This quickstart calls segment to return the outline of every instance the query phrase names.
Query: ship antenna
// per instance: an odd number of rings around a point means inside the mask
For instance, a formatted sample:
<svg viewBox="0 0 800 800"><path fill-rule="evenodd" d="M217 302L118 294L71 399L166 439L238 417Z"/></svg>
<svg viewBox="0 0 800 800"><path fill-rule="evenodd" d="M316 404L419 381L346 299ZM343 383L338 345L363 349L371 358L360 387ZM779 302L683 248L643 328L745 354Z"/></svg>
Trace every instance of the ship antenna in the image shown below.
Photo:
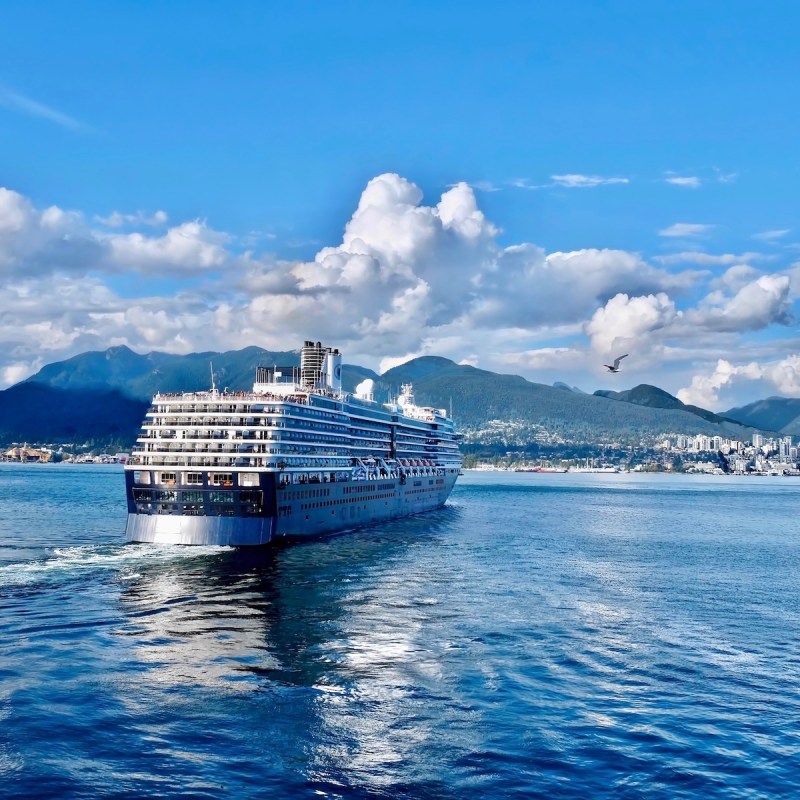
<svg viewBox="0 0 800 800"><path fill-rule="evenodd" d="M210 361L211 384L212 395L216 395L216 390L215 383L213 367L213 362Z"/></svg>

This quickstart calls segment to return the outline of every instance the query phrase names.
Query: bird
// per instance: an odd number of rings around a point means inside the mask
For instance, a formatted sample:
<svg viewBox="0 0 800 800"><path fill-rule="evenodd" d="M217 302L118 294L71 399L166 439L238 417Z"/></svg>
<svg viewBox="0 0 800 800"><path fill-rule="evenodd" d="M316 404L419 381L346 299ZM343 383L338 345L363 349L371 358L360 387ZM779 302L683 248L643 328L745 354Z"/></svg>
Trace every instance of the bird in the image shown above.
<svg viewBox="0 0 800 800"><path fill-rule="evenodd" d="M622 359L623 359L629 355L625 354L618 357L614 359L613 365L603 364L610 372L615 373L619 372L619 365Z"/></svg>

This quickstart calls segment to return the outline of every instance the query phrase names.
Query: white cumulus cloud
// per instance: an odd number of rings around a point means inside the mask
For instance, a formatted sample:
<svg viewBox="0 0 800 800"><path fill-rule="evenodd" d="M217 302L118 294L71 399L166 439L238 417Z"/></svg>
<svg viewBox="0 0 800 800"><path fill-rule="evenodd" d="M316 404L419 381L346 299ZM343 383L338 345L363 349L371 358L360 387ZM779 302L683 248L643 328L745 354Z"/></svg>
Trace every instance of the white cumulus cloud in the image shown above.
<svg viewBox="0 0 800 800"><path fill-rule="evenodd" d="M585 327L585 331L595 352L605 357L621 351L627 351L636 345L640 351L647 349L649 338L656 332L669 326L681 317L681 312L676 310L674 302L664 293L630 297L626 294L620 293L613 297L601 308L596 311Z"/></svg>
<svg viewBox="0 0 800 800"><path fill-rule="evenodd" d="M52 206L40 209L20 193L0 188L0 380L10 384L46 363L123 343L138 351L183 352L238 348L254 343L273 350L292 349L308 337L340 346L351 362L384 369L418 355L434 354L497 371L519 371L530 378L579 384L609 357L631 351L625 370L660 384L677 369L684 370L680 385L688 385L696 363L707 363L710 352L734 365L744 335L790 321L792 300L800 294L800 266L765 275L750 264L767 260L757 253L706 255L687 245L685 252L651 259L627 250L600 248L549 252L530 242L507 243L500 228L486 217L471 186L461 181L428 200L417 185L397 174L383 174L368 182L341 236L306 261L242 251L245 242L198 219L168 224L167 212L114 214L89 222L81 212ZM768 373L776 386L792 387L792 363ZM573 187L595 185L570 178Z"/></svg>
<svg viewBox="0 0 800 800"><path fill-rule="evenodd" d="M744 365L736 366L724 359L719 359L710 375L695 375L692 379L691 385L678 391L677 396L682 402L710 409L717 408L719 401L719 393L722 388L728 386L736 379L741 377L751 380L756 380L762 377L762 370L756 362Z"/></svg>
<svg viewBox="0 0 800 800"><path fill-rule="evenodd" d="M770 389L786 396L800 397L800 354L792 353L781 359L760 364L754 361L744 364L735 364L725 359L719 359L708 374L697 374L693 376L689 386L680 390L677 395L683 402L695 404L708 408L715 408L720 405L720 393L737 383L754 382L762 382Z"/></svg>
<svg viewBox="0 0 800 800"><path fill-rule="evenodd" d="M756 279L744 284L732 297L726 297L714 292L708 296L700 307L692 311L689 318L692 323L712 330L740 332L762 329L773 323L786 324L789 320L789 301L790 279L785 275L763 275Z"/></svg>
<svg viewBox="0 0 800 800"><path fill-rule="evenodd" d="M137 232L126 234L111 234L102 239L110 249L110 260L116 265L144 271L182 269L193 271L219 268L225 265L231 256L224 246L230 241L229 235L212 230L203 222L196 220L170 228L163 236L151 237Z"/></svg>

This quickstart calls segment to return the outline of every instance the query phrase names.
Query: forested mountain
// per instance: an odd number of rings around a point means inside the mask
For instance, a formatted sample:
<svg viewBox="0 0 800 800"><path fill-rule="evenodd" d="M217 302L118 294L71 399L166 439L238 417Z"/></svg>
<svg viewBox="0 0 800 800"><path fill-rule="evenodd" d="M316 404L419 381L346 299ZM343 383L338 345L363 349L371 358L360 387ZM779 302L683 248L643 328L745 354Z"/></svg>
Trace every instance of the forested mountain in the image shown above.
<svg viewBox="0 0 800 800"><path fill-rule="evenodd" d="M99 389L92 390L64 389L33 383L22 383L0 392L0 443L25 442L72 444L80 445L87 443L105 448L116 444L118 449L131 446L149 403L124 396L117 390Z"/></svg>
<svg viewBox="0 0 800 800"><path fill-rule="evenodd" d="M660 408L687 411L713 423L720 424L727 422L737 422L741 423L744 421L719 415L694 405L687 405L674 396L659 388L648 384L640 384L632 389L622 391L598 390L593 394L615 400L653 408Z"/></svg>
<svg viewBox="0 0 800 800"><path fill-rule="evenodd" d="M589 395L528 381L519 376L501 375L436 357L421 357L387 371L381 377L382 385L395 387L407 382L413 383L418 401L449 409L452 404L455 419L461 427L480 428L491 420L540 425L548 430L588 441L671 432L719 434L729 436L746 437L750 434L744 426L731 421L705 419L684 408L666 408L623 403L598 395Z"/></svg>
<svg viewBox="0 0 800 800"><path fill-rule="evenodd" d="M413 383L418 403L452 410L458 426L479 436L483 428L499 424L515 425L523 434L544 431L575 441L623 441L666 432L719 434L744 439L751 435L752 429L704 410L686 405L658 388L642 385L626 392L586 394L564 385L550 386L532 382L515 375L501 375L433 356L424 356L389 370L382 375L355 365L343 366L343 387L350 392L366 378L374 380L373 395L379 403L397 395L403 383ZM162 353L137 354L125 347L115 347L103 352L85 353L43 368L36 375L0 394L3 422L0 428L3 440L63 441L115 433L133 442L147 402L155 391L205 390L210 387L212 362L217 388L234 391L250 389L257 365L299 365L299 352L274 352L255 347L221 353L208 352L179 356Z"/></svg>
<svg viewBox="0 0 800 800"><path fill-rule="evenodd" d="M64 361L47 365L24 382L69 389L118 389L127 396L147 401L157 392L196 391L210 389L212 368L216 387L220 389L244 390L252 387L257 366L300 366L300 351L269 351L253 346L236 351L192 353L184 356L158 352L141 355L124 346L120 346L101 351L83 353ZM345 365L343 369L343 382L346 389L351 392L357 384L366 378L379 379L377 374L362 367Z"/></svg>
<svg viewBox="0 0 800 800"><path fill-rule="evenodd" d="M776 431L786 435L800 435L800 398L789 398L773 396L741 407L733 408L725 412L725 416L745 424L767 430Z"/></svg>

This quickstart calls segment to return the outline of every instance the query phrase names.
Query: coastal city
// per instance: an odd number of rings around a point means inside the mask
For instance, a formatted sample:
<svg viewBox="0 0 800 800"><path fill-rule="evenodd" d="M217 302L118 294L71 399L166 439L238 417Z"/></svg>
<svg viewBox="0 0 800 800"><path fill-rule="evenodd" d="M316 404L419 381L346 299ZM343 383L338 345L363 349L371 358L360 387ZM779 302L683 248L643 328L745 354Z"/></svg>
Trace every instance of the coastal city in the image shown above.
<svg viewBox="0 0 800 800"><path fill-rule="evenodd" d="M769 437L755 432L749 442L717 436L673 434L664 434L651 440L642 440L638 446L622 445L616 442L591 448L595 455L577 456L575 444L550 443L552 453L546 456L541 452L534 458L520 450L507 450L504 455L489 458L467 455L464 460L464 469L507 469L519 471L545 472L662 472L749 475L800 475L799 449L791 436Z"/></svg>
<svg viewBox="0 0 800 800"><path fill-rule="evenodd" d="M464 469L491 470L511 470L527 472L662 472L749 475L800 475L800 448L792 436L770 437L755 432L749 442L719 436L666 434L642 439L637 446L609 442L599 445L593 443L586 451L587 455L577 454L581 447L578 443L565 441L559 437L549 437L537 456L533 456L524 449L501 449L489 457L465 445ZM126 452L95 452L91 449L79 448L67 449L62 445L30 446L26 444L17 444L0 451L0 462L33 463L124 464L130 455ZM517 437L513 442L506 439L505 444L518 447L521 443ZM540 444L546 438L539 435Z"/></svg>

